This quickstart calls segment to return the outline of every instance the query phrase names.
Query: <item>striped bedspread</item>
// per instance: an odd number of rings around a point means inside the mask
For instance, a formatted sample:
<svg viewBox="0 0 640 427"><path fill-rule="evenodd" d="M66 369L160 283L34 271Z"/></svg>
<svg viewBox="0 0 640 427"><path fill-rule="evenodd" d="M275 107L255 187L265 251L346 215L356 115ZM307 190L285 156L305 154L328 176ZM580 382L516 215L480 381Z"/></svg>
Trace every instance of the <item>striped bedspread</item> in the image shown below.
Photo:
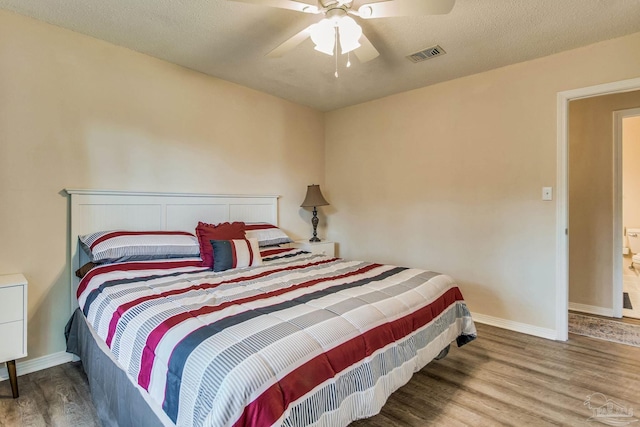
<svg viewBox="0 0 640 427"><path fill-rule="evenodd" d="M344 426L356 419L371 416L378 412L390 394L402 385L452 341L461 345L475 338L476 331L459 289L450 277L433 272L313 255L299 250L288 250L265 257L261 266L216 273L203 269L197 259L133 262L101 266L92 270L81 282L78 289L79 305L96 334L104 341L132 381L148 392L153 402L178 426Z"/></svg>

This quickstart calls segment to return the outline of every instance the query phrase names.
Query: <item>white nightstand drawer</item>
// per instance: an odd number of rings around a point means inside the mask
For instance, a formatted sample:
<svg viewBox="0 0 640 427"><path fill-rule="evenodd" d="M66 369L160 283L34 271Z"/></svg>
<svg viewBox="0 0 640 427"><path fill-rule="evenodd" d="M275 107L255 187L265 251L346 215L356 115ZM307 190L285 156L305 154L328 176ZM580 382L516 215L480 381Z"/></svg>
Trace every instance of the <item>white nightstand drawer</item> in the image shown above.
<svg viewBox="0 0 640 427"><path fill-rule="evenodd" d="M24 341L24 334L23 321L13 322L0 324L0 338L2 343L0 346L0 363L9 360L13 360L26 356Z"/></svg>
<svg viewBox="0 0 640 427"><path fill-rule="evenodd" d="M24 316L24 299L23 301L24 286L20 285L16 286L11 286L0 288L0 324L19 320L23 320Z"/></svg>
<svg viewBox="0 0 640 427"><path fill-rule="evenodd" d="M27 291L28 283L25 277L21 274L11 274L7 275L0 275L0 363L6 362L12 391L12 395L14 399L19 397L18 385L15 359L27 357Z"/></svg>

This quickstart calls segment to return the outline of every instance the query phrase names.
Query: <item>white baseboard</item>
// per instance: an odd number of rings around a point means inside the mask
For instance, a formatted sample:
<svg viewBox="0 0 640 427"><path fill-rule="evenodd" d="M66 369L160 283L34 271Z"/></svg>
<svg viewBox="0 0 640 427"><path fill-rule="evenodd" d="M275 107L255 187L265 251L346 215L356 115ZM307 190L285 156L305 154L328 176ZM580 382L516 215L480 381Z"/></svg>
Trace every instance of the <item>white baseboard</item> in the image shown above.
<svg viewBox="0 0 640 427"><path fill-rule="evenodd" d="M21 362L19 361L16 362L16 368L18 376L19 376L46 369L55 366L69 362L74 360L74 355L63 351L61 352L55 353L32 359ZM0 381L8 380L8 375L5 363L0 364Z"/></svg>
<svg viewBox="0 0 640 427"><path fill-rule="evenodd" d="M574 303L569 302L569 310L581 312L591 314L608 317L613 317L613 308L608 308L596 306L582 304Z"/></svg>
<svg viewBox="0 0 640 427"><path fill-rule="evenodd" d="M478 323L486 324L492 326L539 337L552 340L558 340L557 330L553 329L544 328L528 324L518 322L495 317L477 313L471 313L473 320Z"/></svg>

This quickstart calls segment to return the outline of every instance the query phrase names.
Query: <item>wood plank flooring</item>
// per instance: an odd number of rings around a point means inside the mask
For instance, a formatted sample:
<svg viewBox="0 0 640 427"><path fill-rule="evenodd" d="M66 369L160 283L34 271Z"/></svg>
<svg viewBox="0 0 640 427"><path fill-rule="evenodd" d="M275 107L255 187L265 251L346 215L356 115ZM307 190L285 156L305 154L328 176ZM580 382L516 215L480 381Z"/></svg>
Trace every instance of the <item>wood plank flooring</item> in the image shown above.
<svg viewBox="0 0 640 427"><path fill-rule="evenodd" d="M100 426L91 398L87 379L80 362L60 365L52 368L22 376L18 378L20 396L17 400L12 398L10 385L9 381L0 382L0 427L49 427L95 427Z"/></svg>
<svg viewBox="0 0 640 427"><path fill-rule="evenodd" d="M459 349L453 347L445 359L433 362L415 375L409 383L394 393L379 415L353 423L351 427L428 426L554 426L602 425L595 421L587 422L592 412L584 403L589 395L600 393L629 409L640 410L640 348L623 345L571 334L568 342L556 342L478 324L478 340ZM66 364L19 378L21 397L13 401L8 381L0 382L0 426L98 426L94 408L90 401L86 379L79 364Z"/></svg>

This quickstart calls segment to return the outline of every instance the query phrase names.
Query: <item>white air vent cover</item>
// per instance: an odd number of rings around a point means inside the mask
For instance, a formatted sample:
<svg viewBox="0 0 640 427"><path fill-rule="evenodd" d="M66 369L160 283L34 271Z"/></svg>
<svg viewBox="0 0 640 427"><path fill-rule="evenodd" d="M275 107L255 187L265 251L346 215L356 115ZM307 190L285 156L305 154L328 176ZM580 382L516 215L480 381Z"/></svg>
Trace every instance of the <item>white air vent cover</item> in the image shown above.
<svg viewBox="0 0 640 427"><path fill-rule="evenodd" d="M437 45L425 49L407 56L408 59L415 63L419 62L438 56L440 56L446 53L443 48Z"/></svg>

